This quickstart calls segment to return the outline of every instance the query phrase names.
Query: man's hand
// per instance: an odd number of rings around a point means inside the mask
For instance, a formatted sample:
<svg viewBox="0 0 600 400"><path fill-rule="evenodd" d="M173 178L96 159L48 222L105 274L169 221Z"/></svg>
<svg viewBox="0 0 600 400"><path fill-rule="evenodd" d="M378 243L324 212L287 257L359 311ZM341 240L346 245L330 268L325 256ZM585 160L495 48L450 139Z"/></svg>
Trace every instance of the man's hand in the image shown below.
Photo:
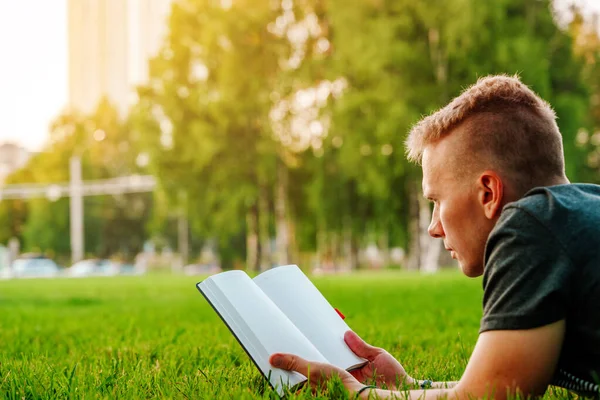
<svg viewBox="0 0 600 400"><path fill-rule="evenodd" d="M316 362L310 362L296 355L280 353L276 353L270 356L269 362L274 367L289 371L295 371L307 377L312 388L321 387L334 376L339 376L344 386L349 392L351 396L364 386L354 378L351 374L344 370L333 365Z"/></svg>
<svg viewBox="0 0 600 400"><path fill-rule="evenodd" d="M346 331L344 338L346 343L357 356L367 359L368 363L361 368L349 372L358 380L363 383L370 383L374 378L376 386L380 387L384 385L391 389L396 389L398 385L402 386L402 383L413 384L414 380L406 372L400 363L384 349L375 347L368 344L364 341L355 333L351 331Z"/></svg>

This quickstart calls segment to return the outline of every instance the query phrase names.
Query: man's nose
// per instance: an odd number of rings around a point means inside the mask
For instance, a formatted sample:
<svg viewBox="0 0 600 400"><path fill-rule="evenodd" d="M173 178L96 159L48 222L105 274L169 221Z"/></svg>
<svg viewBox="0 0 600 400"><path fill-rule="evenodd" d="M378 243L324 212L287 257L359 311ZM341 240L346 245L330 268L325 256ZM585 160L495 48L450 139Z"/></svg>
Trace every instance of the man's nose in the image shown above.
<svg viewBox="0 0 600 400"><path fill-rule="evenodd" d="M444 232L442 228L442 226L439 219L434 216L432 219L430 224L428 228L428 233L431 237L436 238L443 238L444 236Z"/></svg>

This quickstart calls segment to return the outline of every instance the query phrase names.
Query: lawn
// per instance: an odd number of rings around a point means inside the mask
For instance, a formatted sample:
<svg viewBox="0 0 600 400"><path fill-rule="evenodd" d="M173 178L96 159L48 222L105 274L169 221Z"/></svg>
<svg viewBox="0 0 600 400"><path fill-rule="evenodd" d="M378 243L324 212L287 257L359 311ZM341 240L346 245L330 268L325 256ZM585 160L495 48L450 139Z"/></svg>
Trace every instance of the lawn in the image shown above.
<svg viewBox="0 0 600 400"><path fill-rule="evenodd" d="M268 387L243 350L194 286L200 278L164 275L109 278L17 280L0 281L0 398L15 399L56 398L279 398ZM476 340L481 312L481 280L467 278L454 271L431 275L387 271L379 273L361 273L345 276L312 277L313 281L331 303L345 314L348 325L371 344L385 348L402 362L409 374L420 379L455 380L460 378ZM564 392L547 393L546 398L566 397ZM308 398L308 393L293 397Z"/></svg>

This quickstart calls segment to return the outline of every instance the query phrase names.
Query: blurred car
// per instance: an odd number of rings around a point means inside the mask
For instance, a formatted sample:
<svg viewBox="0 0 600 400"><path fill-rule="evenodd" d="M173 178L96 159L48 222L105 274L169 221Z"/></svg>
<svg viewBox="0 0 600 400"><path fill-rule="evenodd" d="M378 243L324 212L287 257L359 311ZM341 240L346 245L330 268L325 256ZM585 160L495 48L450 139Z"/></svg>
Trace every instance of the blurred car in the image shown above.
<svg viewBox="0 0 600 400"><path fill-rule="evenodd" d="M135 267L135 265L128 263L118 263L117 266L118 266L118 270L121 275L138 275L142 272Z"/></svg>
<svg viewBox="0 0 600 400"><path fill-rule="evenodd" d="M213 264L190 264L183 267L183 273L188 276L203 275L210 275L222 272L222 270L219 265Z"/></svg>
<svg viewBox="0 0 600 400"><path fill-rule="evenodd" d="M11 269L11 276L18 278L29 277L33 278L38 277L54 277L60 275L60 268L53 260L43 256L28 256L15 259L12 264Z"/></svg>
<svg viewBox="0 0 600 400"><path fill-rule="evenodd" d="M112 276L119 273L119 266L111 261L104 259L89 259L85 260L82 260L75 263L67 269L66 276L75 277L100 276Z"/></svg>

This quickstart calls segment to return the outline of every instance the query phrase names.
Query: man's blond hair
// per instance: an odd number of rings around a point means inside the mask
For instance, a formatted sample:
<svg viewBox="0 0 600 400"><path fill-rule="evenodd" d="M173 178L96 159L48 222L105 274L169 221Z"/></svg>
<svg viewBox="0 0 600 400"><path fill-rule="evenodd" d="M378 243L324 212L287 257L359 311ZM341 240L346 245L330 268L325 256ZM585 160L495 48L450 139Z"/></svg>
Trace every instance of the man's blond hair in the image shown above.
<svg viewBox="0 0 600 400"><path fill-rule="evenodd" d="M420 164L425 148L450 134L459 126L463 132L465 145L456 156L461 158L464 168L480 167L485 168L497 168L507 175L521 191L546 184L564 176L564 160L562 138L556 122L556 116L551 106L532 91L515 76L498 75L481 78L443 108L424 118L413 127L406 141L408 159Z"/></svg>

